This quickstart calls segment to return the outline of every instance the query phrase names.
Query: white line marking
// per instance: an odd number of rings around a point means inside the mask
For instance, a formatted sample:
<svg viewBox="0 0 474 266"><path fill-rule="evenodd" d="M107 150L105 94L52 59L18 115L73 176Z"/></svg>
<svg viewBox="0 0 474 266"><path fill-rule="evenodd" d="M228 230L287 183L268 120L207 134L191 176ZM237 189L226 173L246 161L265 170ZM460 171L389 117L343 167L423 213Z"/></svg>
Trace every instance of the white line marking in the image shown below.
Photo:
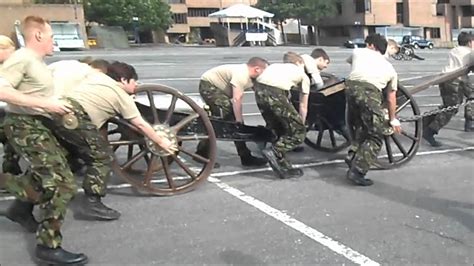
<svg viewBox="0 0 474 266"><path fill-rule="evenodd" d="M239 175L244 174L264 172L272 169L269 166L264 168L258 168L254 169L233 171L225 172L212 173L210 177L222 177ZM469 146L465 148L458 148L442 150L438 150L421 152L417 152L416 156L423 156L435 154L441 154L457 152L469 151L474 150L474 146ZM344 163L344 159L335 159L335 160L316 162L312 163L298 164L294 164L295 167L300 168L306 168L320 166L331 165L335 164ZM133 187L127 183L115 185L108 185L107 188L110 189L115 189L128 188ZM0 198L0 202L3 201L13 200L15 198L12 196L5 196ZM78 189L78 193L83 193L83 189L82 188ZM180 177L176 177L173 179L182 178ZM396 157L401 154L395 154Z"/></svg>
<svg viewBox="0 0 474 266"><path fill-rule="evenodd" d="M208 181L215 184L221 189L244 202L252 206L301 233L337 253L345 257L356 264L363 265L380 265L380 264L350 248L336 241L331 238L284 213L251 196L247 195L243 192L237 189L232 187L216 178L210 177Z"/></svg>
<svg viewBox="0 0 474 266"><path fill-rule="evenodd" d="M426 76L414 76L416 77L412 77L403 79L399 79L400 82L408 81L410 80L419 79L424 77Z"/></svg>

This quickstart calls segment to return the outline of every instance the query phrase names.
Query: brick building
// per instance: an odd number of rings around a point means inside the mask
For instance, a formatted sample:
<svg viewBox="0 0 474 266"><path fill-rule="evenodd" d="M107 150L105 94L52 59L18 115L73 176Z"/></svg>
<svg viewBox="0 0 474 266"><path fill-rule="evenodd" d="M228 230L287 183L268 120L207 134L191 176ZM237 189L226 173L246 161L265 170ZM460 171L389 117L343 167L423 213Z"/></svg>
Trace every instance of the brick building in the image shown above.
<svg viewBox="0 0 474 266"><path fill-rule="evenodd" d="M80 4L80 0L73 0L55 1L66 3L64 4L33 4L39 1L30 0L0 0L0 12L1 16L0 21L0 34L6 35L16 40L14 26L16 20L20 21L29 15L39 15L53 22L74 22L80 25L81 36L86 36L84 14L82 4ZM84 46L88 46L86 42Z"/></svg>
<svg viewBox="0 0 474 266"><path fill-rule="evenodd" d="M210 25L211 22L217 22L217 19L212 19L207 16L212 13L228 7L234 4L242 4L255 5L259 0L163 0L171 6L171 10L173 13L174 24L166 31L165 41L172 41L176 39L184 39L187 41L194 38L199 38L204 39L213 38L213 33L211 32Z"/></svg>
<svg viewBox="0 0 474 266"><path fill-rule="evenodd" d="M418 28L418 34L426 38L432 39L438 45L444 45L450 42L459 29L474 27L474 0L344 0L338 7L338 14L333 17L325 19L320 23L319 28L320 43L327 45L336 44L340 45L343 41L349 38L364 37L368 34L374 32L378 32L382 28Z"/></svg>

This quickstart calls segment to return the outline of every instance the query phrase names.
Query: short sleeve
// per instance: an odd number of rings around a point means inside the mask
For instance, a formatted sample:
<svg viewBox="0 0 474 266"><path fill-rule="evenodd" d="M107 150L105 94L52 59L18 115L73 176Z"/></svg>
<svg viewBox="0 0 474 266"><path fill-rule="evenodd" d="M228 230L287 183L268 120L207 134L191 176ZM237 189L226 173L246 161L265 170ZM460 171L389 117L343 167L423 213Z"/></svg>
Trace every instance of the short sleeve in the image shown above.
<svg viewBox="0 0 474 266"><path fill-rule="evenodd" d="M137 117L141 115L132 97L125 92L123 93L119 93L118 96L118 102L117 106L114 107L117 113L119 114L125 119L129 120Z"/></svg>
<svg viewBox="0 0 474 266"><path fill-rule="evenodd" d="M26 74L28 69L29 61L25 60L23 60L19 57L14 55L7 60L0 69L0 77L4 78L6 80L15 88L20 84L23 79L24 75Z"/></svg>

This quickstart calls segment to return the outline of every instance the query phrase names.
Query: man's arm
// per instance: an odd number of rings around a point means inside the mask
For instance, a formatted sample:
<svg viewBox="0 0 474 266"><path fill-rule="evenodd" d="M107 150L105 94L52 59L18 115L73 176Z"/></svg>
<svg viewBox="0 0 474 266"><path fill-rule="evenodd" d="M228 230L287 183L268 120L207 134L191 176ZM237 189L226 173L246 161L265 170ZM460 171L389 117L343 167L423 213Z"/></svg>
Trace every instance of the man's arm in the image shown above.
<svg viewBox="0 0 474 266"><path fill-rule="evenodd" d="M314 81L314 83L317 89L320 89L324 87L324 82L321 77L320 72L319 72L312 74L312 77Z"/></svg>
<svg viewBox="0 0 474 266"><path fill-rule="evenodd" d="M168 139L161 136L155 131L149 123L144 120L141 116L138 116L129 120L135 126L141 130L145 135L158 145L169 153L173 153L178 150L176 146L169 140Z"/></svg>
<svg viewBox="0 0 474 266"><path fill-rule="evenodd" d="M35 108L40 108L44 110L49 113L54 113L63 114L71 112L70 110L71 106L66 103L58 101L57 99L41 97L32 96L24 94L17 90L13 88L9 82L2 78L0 78L0 100L12 104L26 107Z"/></svg>
<svg viewBox="0 0 474 266"><path fill-rule="evenodd" d="M300 101L299 108L299 113L302 119L303 123L304 125L306 120L307 115L308 105L309 94L304 93L300 92L299 101Z"/></svg>
<svg viewBox="0 0 474 266"><path fill-rule="evenodd" d="M242 105L243 91L243 90L233 85L232 86L232 106L236 122L243 123Z"/></svg>

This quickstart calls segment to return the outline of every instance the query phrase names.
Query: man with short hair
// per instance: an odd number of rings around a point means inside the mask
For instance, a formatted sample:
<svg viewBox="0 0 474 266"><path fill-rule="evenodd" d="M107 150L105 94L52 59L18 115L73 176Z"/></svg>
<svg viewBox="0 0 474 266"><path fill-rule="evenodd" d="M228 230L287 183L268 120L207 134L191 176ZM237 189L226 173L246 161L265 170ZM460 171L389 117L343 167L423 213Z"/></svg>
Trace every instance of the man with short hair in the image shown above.
<svg viewBox="0 0 474 266"><path fill-rule="evenodd" d="M330 62L330 58L323 48L315 48L310 55L306 54L302 54L301 57L303 58L305 67L305 71L308 75L310 77L311 85L316 87L316 89L320 89L325 85L320 74L321 71L327 68Z"/></svg>
<svg viewBox="0 0 474 266"><path fill-rule="evenodd" d="M45 56L53 55L53 32L49 22L38 16L27 16L22 24L26 47L18 50L5 62L0 71L0 99L8 103L5 124L5 129L8 140L18 154L25 158L30 164L30 171L21 176L1 175L0 180L6 189L17 197L5 214L8 218L20 224L30 231L36 231L37 246L35 251L37 259L47 264L82 264L87 263L87 257L81 253L72 253L62 249L62 235L60 229L65 218L68 202L76 195L77 188L74 177L69 168L62 148L49 129L43 125L42 119L49 119L52 114L63 115L70 112L69 105L53 97L54 90L52 76L43 60ZM34 204L38 204L43 212L42 219L38 225L32 213Z"/></svg>
<svg viewBox="0 0 474 266"><path fill-rule="evenodd" d="M263 149L262 152L267 159L274 172L282 179L286 178L299 177L303 175L303 170L293 167L291 163L285 158L286 153L292 150L303 142L306 134L305 122L307 114L309 94L310 90L310 80L304 70L304 62L300 55L293 52L289 52L285 54L283 59L284 63L276 63L269 65L261 75L257 78L254 88L257 105L268 127L276 133L278 138L271 147ZM298 112L288 98L290 90L295 89L300 91Z"/></svg>
<svg viewBox="0 0 474 266"><path fill-rule="evenodd" d="M253 57L245 64L228 64L215 67L205 72L201 77L199 85L199 92L204 101L209 106L212 115L227 121L234 121L238 123L243 123L242 102L244 91L251 90L253 84L252 80L258 77L268 65L267 61L259 57ZM254 157L244 142L240 141L234 141L235 145L239 156L240 156L242 165L247 166L261 166L266 164L266 160L262 158ZM198 145L197 154L206 157L209 155L208 141L201 141Z"/></svg>
<svg viewBox="0 0 474 266"><path fill-rule="evenodd" d="M387 104L390 124L394 132L401 133L401 126L399 121L396 117L396 106L397 74L394 68L388 61L384 55L387 47L387 42L385 38L379 34L371 34L366 37L365 41L367 45L366 48L354 49L353 53L346 61L351 64L351 71L346 81L346 97L350 126L355 130L352 141L352 146L348 153L346 160L349 166L346 177L356 185L365 186L373 185L373 181L365 177L368 171L375 161L383 142L383 137L386 132L386 123L382 106L383 98L382 90L387 89Z"/></svg>
<svg viewBox="0 0 474 266"><path fill-rule="evenodd" d="M467 75L463 76L444 83L439 84L440 92L443 103L442 108L462 103L464 96L469 100L474 100L474 86ZM448 64L444 67L442 72L445 73L455 71L466 66L472 65L471 57L472 57L474 46L474 34L466 32L461 32L458 36L458 46L450 50L448 57ZM458 111L457 109L446 112L442 112L434 116L427 117L423 119L423 137L431 146L436 147L442 146L442 143L438 141L434 138L443 127L448 124L451 119ZM464 113L465 120L465 124L464 128L466 132L474 132L474 116L473 103L466 105Z"/></svg>

